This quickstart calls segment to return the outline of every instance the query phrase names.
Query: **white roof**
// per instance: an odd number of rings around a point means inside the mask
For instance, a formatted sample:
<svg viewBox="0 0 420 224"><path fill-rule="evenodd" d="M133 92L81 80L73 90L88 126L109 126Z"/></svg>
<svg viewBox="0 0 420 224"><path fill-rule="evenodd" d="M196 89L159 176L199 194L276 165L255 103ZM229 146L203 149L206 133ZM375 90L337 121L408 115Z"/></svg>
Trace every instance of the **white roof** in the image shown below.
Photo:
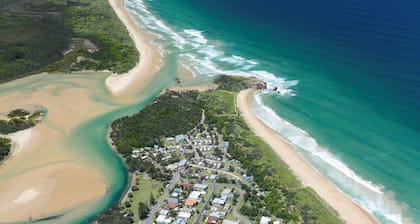
<svg viewBox="0 0 420 224"><path fill-rule="evenodd" d="M227 220L226 219L222 221L224 222L221 224L238 224L241 222L237 221Z"/></svg>
<svg viewBox="0 0 420 224"><path fill-rule="evenodd" d="M197 191L193 191L189 194L188 198L196 200L200 197L201 193Z"/></svg>
<svg viewBox="0 0 420 224"><path fill-rule="evenodd" d="M227 196L231 193L232 189L229 189L227 188L223 190L221 194Z"/></svg>
<svg viewBox="0 0 420 224"><path fill-rule="evenodd" d="M163 209L159 212L159 214L166 215L169 213L169 210Z"/></svg>
<svg viewBox="0 0 420 224"><path fill-rule="evenodd" d="M157 222L161 223L165 221L166 217L165 215L160 215L156 218L156 222Z"/></svg>
<svg viewBox="0 0 420 224"><path fill-rule="evenodd" d="M223 205L225 204L225 200L224 200L221 198L215 198L212 203L214 204Z"/></svg>
<svg viewBox="0 0 420 224"><path fill-rule="evenodd" d="M173 218L172 217L168 217L170 218L166 218L163 222L165 223L169 223L168 224L172 222Z"/></svg>
<svg viewBox="0 0 420 224"><path fill-rule="evenodd" d="M191 213L189 212L180 212L178 215L178 217L185 219L189 219L191 217Z"/></svg>
<svg viewBox="0 0 420 224"><path fill-rule="evenodd" d="M207 188L207 185L203 184L198 184L197 182L194 186L194 188L203 189Z"/></svg>
<svg viewBox="0 0 420 224"><path fill-rule="evenodd" d="M269 217L262 216L260 222L260 224L268 224L271 220L271 218Z"/></svg>

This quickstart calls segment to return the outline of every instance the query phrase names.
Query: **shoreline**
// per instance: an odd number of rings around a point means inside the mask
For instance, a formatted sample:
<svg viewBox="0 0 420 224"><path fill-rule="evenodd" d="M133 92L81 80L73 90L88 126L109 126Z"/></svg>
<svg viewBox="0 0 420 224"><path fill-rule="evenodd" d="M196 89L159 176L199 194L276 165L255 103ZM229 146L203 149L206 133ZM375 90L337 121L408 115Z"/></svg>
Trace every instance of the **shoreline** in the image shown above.
<svg viewBox="0 0 420 224"><path fill-rule="evenodd" d="M343 219L346 223L353 224L357 224L361 223L368 224L370 223L375 224L379 223L373 216L351 200L348 196L333 185L328 179L317 172L304 160L296 153L291 145L285 141L256 117L252 111L251 100L256 90L248 89L240 92L236 97L236 103L241 115L252 131L269 145L272 149L288 166L298 178L303 185L311 188L329 205L338 212L339 217Z"/></svg>
<svg viewBox="0 0 420 224"><path fill-rule="evenodd" d="M139 60L135 67L128 72L123 74L112 74L106 78L105 83L106 86L113 95L117 96L121 95L129 90L129 87L133 87L133 83L140 83L145 81L152 77L160 68L159 58L160 56L156 49L149 43L148 35L143 32L137 25L127 10L125 9L124 4L125 0L109 0L108 2L126 28L139 53Z"/></svg>

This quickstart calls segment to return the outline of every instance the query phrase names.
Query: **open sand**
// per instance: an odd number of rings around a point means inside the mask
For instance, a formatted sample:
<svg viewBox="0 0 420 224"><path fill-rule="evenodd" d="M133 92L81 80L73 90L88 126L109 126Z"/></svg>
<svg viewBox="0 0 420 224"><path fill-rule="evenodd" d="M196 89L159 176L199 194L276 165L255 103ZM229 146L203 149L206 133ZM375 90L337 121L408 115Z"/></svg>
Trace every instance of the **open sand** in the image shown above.
<svg viewBox="0 0 420 224"><path fill-rule="evenodd" d="M74 149L79 147L78 143L67 138L73 136L78 127L91 119L127 104L137 98L135 94L145 87L159 68L159 54L148 42L147 36L142 33L123 6L123 0L109 0L110 4L129 31L141 56L141 60L129 73L121 75L114 74L106 78L107 73L96 73L92 76L84 74L60 75L41 74L24 78L3 84L0 90L0 96L1 114L14 109L41 106L49 112L43 122L30 129L10 135L16 146L12 156L0 166L0 223L7 223L26 220L30 217L34 220L40 218L65 213L71 220L72 210L83 210L88 211L97 203L104 198L108 188L108 178L103 171L80 151L89 149ZM107 89L103 88L104 79ZM115 98L111 96L110 91L113 96L123 96Z"/></svg>
<svg viewBox="0 0 420 224"><path fill-rule="evenodd" d="M29 129L22 130L5 136L7 138L11 139L13 147L12 148L12 154L10 155L14 156L21 152L22 150L23 149L28 146L28 144L33 136L33 128L29 128Z"/></svg>
<svg viewBox="0 0 420 224"><path fill-rule="evenodd" d="M147 35L143 32L140 29L135 23L123 5L125 0L109 0L109 2L120 19L125 25L130 35L134 42L136 47L140 54L139 62L136 66L127 73L123 74L113 74L106 79L106 85L111 92L115 95L120 95L128 91L133 87L138 87L138 83L143 82L153 76L159 69L160 65L159 58L160 56L158 52L149 42Z"/></svg>
<svg viewBox="0 0 420 224"><path fill-rule="evenodd" d="M236 99L238 108L246 122L256 134L269 144L274 151L289 167L302 182L306 186L310 187L316 191L318 195L324 199L328 204L336 210L341 218L350 224L362 224L379 223L374 217L352 201L349 197L339 190L323 176L318 173L294 151L293 147L287 143L277 134L268 127L253 114L252 109L252 98L256 90L249 89L240 92Z"/></svg>

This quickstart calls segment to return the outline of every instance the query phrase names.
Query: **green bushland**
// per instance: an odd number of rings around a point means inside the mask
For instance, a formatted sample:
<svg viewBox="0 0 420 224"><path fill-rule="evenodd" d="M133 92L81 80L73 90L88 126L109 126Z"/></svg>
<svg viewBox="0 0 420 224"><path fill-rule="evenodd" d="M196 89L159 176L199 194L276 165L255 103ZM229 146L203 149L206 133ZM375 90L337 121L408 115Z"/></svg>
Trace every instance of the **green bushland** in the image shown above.
<svg viewBox="0 0 420 224"><path fill-rule="evenodd" d="M60 71L65 72L84 69L99 70L107 69L119 73L125 72L132 68L138 60L139 55L125 28L106 0L39 0L35 1L27 0L2 0L0 6L0 82L3 82L44 71L51 72ZM63 56L63 52L68 50L72 44L73 50ZM89 49L98 49L89 53Z"/></svg>
<svg viewBox="0 0 420 224"><path fill-rule="evenodd" d="M0 162L9 155L9 154L11 150L11 140L9 139L0 137Z"/></svg>
<svg viewBox="0 0 420 224"><path fill-rule="evenodd" d="M162 144L161 138L164 137L174 136L180 134L184 134L194 128L200 121L202 113L200 102L196 100L198 96L198 92L193 91L183 92L168 91L155 99L151 104L135 115L124 117L112 122L111 127L112 131L110 135L112 142L117 148L118 152L126 158L130 157L133 148L138 148L148 146L152 147L156 144Z"/></svg>
<svg viewBox="0 0 420 224"><path fill-rule="evenodd" d="M224 139L230 142L229 151L233 157L241 162L242 166L266 194L265 196L259 196L251 189L246 190L243 205L240 211L256 223L259 217L268 215L280 218L289 223L342 223L336 212L325 203L312 189L303 187L287 166L273 151L270 146L255 135L236 111L235 104L235 97L238 92L260 82L254 79L223 76L216 80L220 87L215 91L195 92L186 92L180 93L168 92L160 96L151 104L135 115L119 119L111 124L112 130L111 137L118 150L126 159L128 166L132 166L129 158L132 150L136 148L158 144L160 138L188 132L200 122L202 108L205 112L207 123L215 126Z"/></svg>
<svg viewBox="0 0 420 224"><path fill-rule="evenodd" d="M42 112L38 111L31 113L22 109L17 109L12 111L7 114L8 118L11 118L8 120L0 120L0 134L9 134L35 126L39 121L40 117L42 116Z"/></svg>

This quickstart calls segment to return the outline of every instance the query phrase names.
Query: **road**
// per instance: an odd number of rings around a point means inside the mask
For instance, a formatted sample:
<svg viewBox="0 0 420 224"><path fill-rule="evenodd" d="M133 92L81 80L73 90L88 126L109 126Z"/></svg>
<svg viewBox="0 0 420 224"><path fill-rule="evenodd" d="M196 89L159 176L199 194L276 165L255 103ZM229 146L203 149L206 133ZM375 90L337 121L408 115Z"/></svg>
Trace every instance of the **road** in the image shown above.
<svg viewBox="0 0 420 224"><path fill-rule="evenodd" d="M241 176L237 175L233 173L218 169L215 169L207 167L197 165L193 164L189 165L193 167L194 167L208 170L221 173L234 177L246 183L246 180Z"/></svg>
<svg viewBox="0 0 420 224"><path fill-rule="evenodd" d="M241 201L242 203L244 196L244 191L241 189L235 186L234 187L239 194L238 202L232 209L232 213L236 218L240 220L240 223L249 224L251 224L251 222L246 218L239 213L238 210Z"/></svg>
<svg viewBox="0 0 420 224"><path fill-rule="evenodd" d="M196 219L194 223L197 224L199 223L201 218L204 214L205 211L208 204L215 194L216 191L218 187L218 184L212 184L212 189L211 196L210 194L206 201L202 209L199 213L199 214Z"/></svg>
<svg viewBox="0 0 420 224"><path fill-rule="evenodd" d="M149 214L148 218L139 221L139 224L149 224L153 223L153 218L159 209L162 205L166 198L167 199L170 193L169 190L174 188L174 187L180 180L180 176L179 172L176 172L173 176L169 184L169 186L165 188L164 192L157 203L153 206Z"/></svg>

